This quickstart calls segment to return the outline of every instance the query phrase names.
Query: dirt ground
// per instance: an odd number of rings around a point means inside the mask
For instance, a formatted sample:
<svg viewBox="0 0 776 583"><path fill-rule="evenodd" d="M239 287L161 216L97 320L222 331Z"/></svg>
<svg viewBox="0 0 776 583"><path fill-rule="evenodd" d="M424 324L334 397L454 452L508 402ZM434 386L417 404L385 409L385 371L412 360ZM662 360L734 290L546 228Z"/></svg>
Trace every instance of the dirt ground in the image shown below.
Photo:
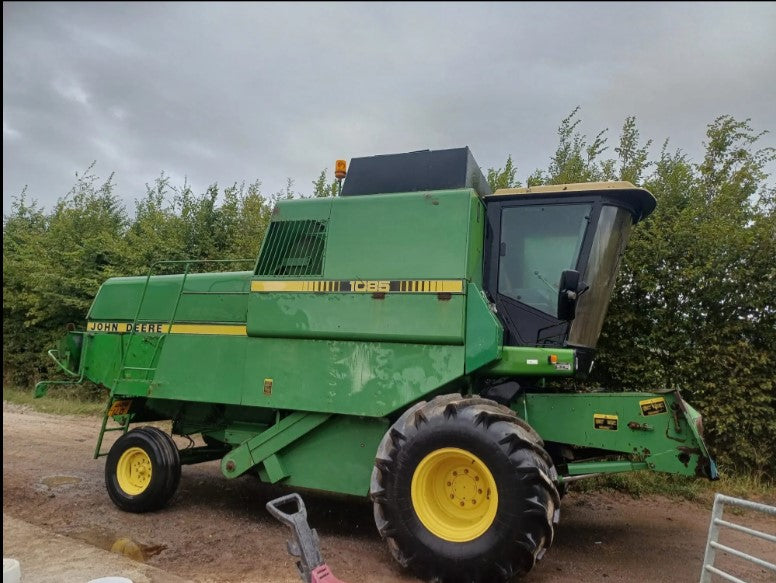
<svg viewBox="0 0 776 583"><path fill-rule="evenodd" d="M284 549L288 531L265 512L266 501L289 491L264 485L249 475L230 481L222 477L216 462L184 467L180 489L169 507L157 513L138 515L121 512L110 501L104 488L104 458L90 459L100 425L97 418L46 415L3 403L3 468L4 556L20 559L25 582L67 580L86 582L95 561L110 574L132 576L127 563L146 568L135 581L191 580L204 583L299 582L292 559ZM571 492L564 500L555 544L525 579L524 583L554 583L578 581L639 582L698 581L710 518L710 507L653 496L638 500L612 493L584 494ZM374 528L370 504L364 500L303 493L311 523L321 535L323 556L338 578L350 582L416 582L395 564ZM729 531L720 540L776 563L776 545ZM754 565L725 557L715 563L749 582L776 581L773 575ZM747 514L726 516L736 522L776 535L776 519ZM75 552L61 543L67 540L77 544L77 549L103 549L100 553ZM83 577L51 578L51 572L74 573L83 566ZM106 558L116 561L105 566Z"/></svg>

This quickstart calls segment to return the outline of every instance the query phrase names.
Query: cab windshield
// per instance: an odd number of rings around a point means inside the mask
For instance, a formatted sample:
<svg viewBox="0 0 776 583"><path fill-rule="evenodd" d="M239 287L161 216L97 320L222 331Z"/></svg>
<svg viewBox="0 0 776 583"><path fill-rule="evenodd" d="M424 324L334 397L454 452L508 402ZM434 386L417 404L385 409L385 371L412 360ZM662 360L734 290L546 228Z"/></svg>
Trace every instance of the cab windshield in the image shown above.
<svg viewBox="0 0 776 583"><path fill-rule="evenodd" d="M589 287L579 297L576 310L576 316L571 325L568 341L570 345L594 348L600 334L619 267L620 260L623 254L632 228L633 218L630 212L624 208L606 205L602 207L586 268L582 277L584 284Z"/></svg>
<svg viewBox="0 0 776 583"><path fill-rule="evenodd" d="M561 274L564 270L576 268L583 239L589 223L592 208L591 204L542 205L520 206L503 209L501 215L501 241L498 277L498 289L499 293L557 318L558 290Z"/></svg>

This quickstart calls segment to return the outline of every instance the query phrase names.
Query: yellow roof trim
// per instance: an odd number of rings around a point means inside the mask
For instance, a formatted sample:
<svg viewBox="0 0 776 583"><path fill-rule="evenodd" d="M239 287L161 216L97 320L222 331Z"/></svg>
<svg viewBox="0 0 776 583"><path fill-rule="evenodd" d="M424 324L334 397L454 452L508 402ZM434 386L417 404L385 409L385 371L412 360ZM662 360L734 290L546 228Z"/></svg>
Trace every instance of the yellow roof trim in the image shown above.
<svg viewBox="0 0 776 583"><path fill-rule="evenodd" d="M627 181L609 181L605 182L576 183L556 185L545 185L519 188L499 189L495 191L494 195L538 194L566 192L578 192L608 190L631 190L639 188Z"/></svg>

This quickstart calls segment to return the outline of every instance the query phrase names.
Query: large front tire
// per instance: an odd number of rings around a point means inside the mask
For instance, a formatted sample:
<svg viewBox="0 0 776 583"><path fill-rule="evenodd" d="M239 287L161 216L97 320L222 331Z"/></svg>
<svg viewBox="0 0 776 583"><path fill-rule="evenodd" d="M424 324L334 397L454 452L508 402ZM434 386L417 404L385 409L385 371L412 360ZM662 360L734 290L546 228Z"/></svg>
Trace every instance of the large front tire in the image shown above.
<svg viewBox="0 0 776 583"><path fill-rule="evenodd" d="M487 399L446 395L416 405L403 414L385 435L378 450L370 489L378 529L397 561L423 578L445 581L509 581L516 575L529 571L553 541L554 521L560 503L558 493L551 479L555 469L538 435L509 409Z"/></svg>
<svg viewBox="0 0 776 583"><path fill-rule="evenodd" d="M105 469L105 480L108 494L115 505L125 511L139 513L157 510L165 506L174 494L179 484L181 473L181 466L179 452L171 437L157 428L149 426L135 429L121 436L113 445L108 454Z"/></svg>

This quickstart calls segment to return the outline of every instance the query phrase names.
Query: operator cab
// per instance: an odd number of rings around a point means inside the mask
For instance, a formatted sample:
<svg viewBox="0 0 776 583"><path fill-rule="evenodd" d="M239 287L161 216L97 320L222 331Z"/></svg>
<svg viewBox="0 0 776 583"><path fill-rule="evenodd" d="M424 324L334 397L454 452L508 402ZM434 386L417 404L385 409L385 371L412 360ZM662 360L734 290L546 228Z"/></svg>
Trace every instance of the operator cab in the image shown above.
<svg viewBox="0 0 776 583"><path fill-rule="evenodd" d="M650 193L627 182L599 182L497 190L494 194L483 197L487 210L487 226L484 288L495 304L505 330L505 344L515 346L575 347L580 359L578 371L588 371L601 330L619 266L632 226L649 215L655 209L656 201Z"/></svg>

